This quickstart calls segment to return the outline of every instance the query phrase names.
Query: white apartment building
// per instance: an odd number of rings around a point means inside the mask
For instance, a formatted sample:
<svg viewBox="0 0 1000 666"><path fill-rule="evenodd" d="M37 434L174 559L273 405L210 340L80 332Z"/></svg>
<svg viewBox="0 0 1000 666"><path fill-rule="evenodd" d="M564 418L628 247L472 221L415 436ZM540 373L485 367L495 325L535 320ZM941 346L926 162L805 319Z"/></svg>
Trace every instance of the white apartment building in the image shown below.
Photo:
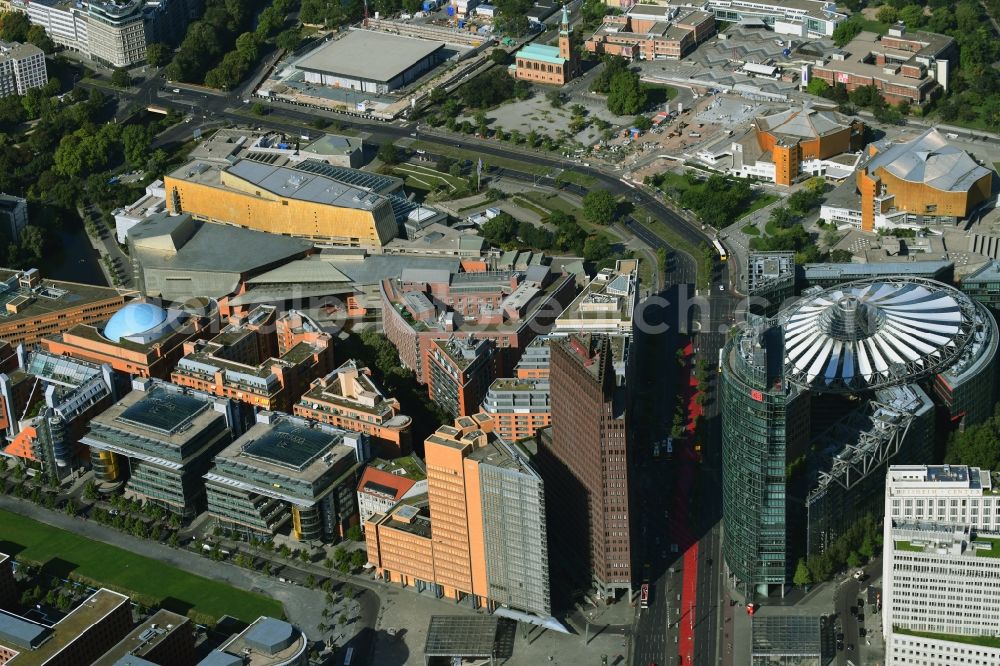
<svg viewBox="0 0 1000 666"><path fill-rule="evenodd" d="M946 466L890 466L886 481L883 574L883 622L888 666L992 666L1000 663L1000 647L996 647L1000 631L1000 538L990 533L996 531L998 506L991 473L977 468Z"/></svg>
<svg viewBox="0 0 1000 666"><path fill-rule="evenodd" d="M846 14L837 11L836 2L825 0L664 0L657 4L697 9L712 12L717 20L737 23L757 21L773 29L776 33L818 38L832 36L836 25L847 18ZM605 0L607 5L626 9L636 4L636 0Z"/></svg>
<svg viewBox="0 0 1000 666"><path fill-rule="evenodd" d="M886 526L891 522L906 523L935 523L958 526L971 526L975 531L1000 534L1000 488L994 488L994 481L1000 481L1000 475L974 467L955 465L939 465L933 466L908 465L890 467L886 484Z"/></svg>
<svg viewBox="0 0 1000 666"><path fill-rule="evenodd" d="M94 60L109 67L130 67L145 60L148 33L153 33L153 39L166 39L180 31L200 4L195 0L178 0L151 2L144 0L10 0L11 8L27 13L31 22L44 27L48 35L59 45L85 54Z"/></svg>
<svg viewBox="0 0 1000 666"><path fill-rule="evenodd" d="M11 0L11 8L26 12L31 23L42 26L53 41L63 47L89 54L86 10L82 3L77 3L70 0Z"/></svg>
<svg viewBox="0 0 1000 666"><path fill-rule="evenodd" d="M0 97L5 97L12 94L25 95L29 89L43 87L48 81L44 52L34 45L0 41Z"/></svg>
<svg viewBox="0 0 1000 666"><path fill-rule="evenodd" d="M126 67L146 60L146 30L143 10L145 4L144 0L91 0L88 9L88 28L90 57L100 62L115 67Z"/></svg>

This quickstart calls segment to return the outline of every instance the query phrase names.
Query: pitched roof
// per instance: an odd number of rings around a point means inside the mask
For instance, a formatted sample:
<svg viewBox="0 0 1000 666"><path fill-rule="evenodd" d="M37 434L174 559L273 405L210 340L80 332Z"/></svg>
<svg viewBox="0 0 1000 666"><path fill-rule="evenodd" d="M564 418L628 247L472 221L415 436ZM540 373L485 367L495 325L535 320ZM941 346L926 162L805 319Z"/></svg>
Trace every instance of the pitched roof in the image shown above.
<svg viewBox="0 0 1000 666"><path fill-rule="evenodd" d="M400 501L416 482L412 479L369 466L365 470L358 486L358 492L391 496L394 501Z"/></svg>
<svg viewBox="0 0 1000 666"><path fill-rule="evenodd" d="M810 139L830 134L844 129L850 126L850 120L838 113L830 111L821 111L805 106L800 109L790 109L767 116L759 117L756 122L759 128L770 133L788 136L803 139Z"/></svg>
<svg viewBox="0 0 1000 666"><path fill-rule="evenodd" d="M517 52L517 57L523 59L544 62L552 64L563 65L567 60L561 57L559 48L551 46L531 43L524 47Z"/></svg>

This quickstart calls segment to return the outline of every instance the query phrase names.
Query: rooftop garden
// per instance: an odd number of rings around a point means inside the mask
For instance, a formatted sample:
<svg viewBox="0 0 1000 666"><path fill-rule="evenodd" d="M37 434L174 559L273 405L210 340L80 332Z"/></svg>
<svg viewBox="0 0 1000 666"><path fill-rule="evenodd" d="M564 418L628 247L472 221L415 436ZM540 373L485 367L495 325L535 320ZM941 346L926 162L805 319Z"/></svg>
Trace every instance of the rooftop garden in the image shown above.
<svg viewBox="0 0 1000 666"><path fill-rule="evenodd" d="M954 642L964 644L981 646L986 647L1000 648L1000 637L984 636L971 636L915 631L898 627L893 628L894 633L928 639Z"/></svg>

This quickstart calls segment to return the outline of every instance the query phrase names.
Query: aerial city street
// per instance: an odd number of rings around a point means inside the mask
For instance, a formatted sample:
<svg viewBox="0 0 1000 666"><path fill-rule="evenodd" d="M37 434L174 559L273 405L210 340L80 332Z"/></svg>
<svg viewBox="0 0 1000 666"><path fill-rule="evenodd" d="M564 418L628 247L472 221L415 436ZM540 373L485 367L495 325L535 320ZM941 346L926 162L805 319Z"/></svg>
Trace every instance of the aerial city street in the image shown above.
<svg viewBox="0 0 1000 666"><path fill-rule="evenodd" d="M0 666L994 666L1000 663L1000 328L1000 0L139 0L0 0Z"/></svg>

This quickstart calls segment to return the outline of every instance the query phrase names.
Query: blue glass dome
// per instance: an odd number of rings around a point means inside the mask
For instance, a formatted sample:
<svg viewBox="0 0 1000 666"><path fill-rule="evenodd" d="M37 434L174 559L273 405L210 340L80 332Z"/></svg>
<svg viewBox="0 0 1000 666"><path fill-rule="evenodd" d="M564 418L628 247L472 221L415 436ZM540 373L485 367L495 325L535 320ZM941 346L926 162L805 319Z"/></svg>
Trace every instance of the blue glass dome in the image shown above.
<svg viewBox="0 0 1000 666"><path fill-rule="evenodd" d="M167 315L165 310L151 303L139 302L134 302L125 305L112 316L105 326L103 333L105 337L113 342L118 342L123 338L141 334L160 325L166 321Z"/></svg>

